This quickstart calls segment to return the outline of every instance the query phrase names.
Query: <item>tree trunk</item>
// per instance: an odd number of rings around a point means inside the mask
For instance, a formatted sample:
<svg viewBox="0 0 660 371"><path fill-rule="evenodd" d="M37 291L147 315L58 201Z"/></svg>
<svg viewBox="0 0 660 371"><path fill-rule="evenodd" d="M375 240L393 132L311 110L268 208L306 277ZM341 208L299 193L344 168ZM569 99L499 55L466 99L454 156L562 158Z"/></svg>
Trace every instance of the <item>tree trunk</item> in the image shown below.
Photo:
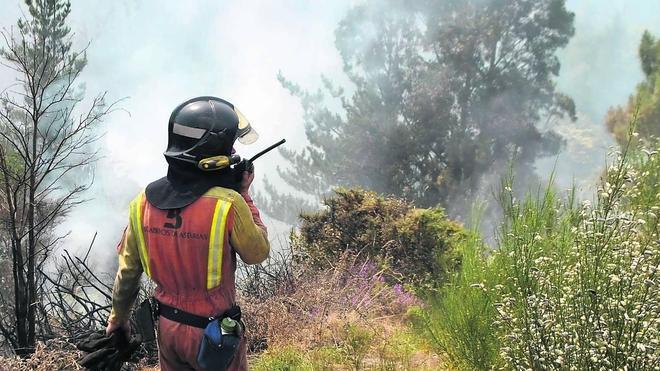
<svg viewBox="0 0 660 371"><path fill-rule="evenodd" d="M16 340L18 347L16 351L18 355L23 356L29 354L29 332L27 323L29 302L24 272L21 267L23 267L24 263L22 251L22 247L19 240L13 240L13 258L14 262L13 266L14 286L14 306L16 330Z"/></svg>
<svg viewBox="0 0 660 371"><path fill-rule="evenodd" d="M30 350L34 348L35 342L35 302L37 297L36 292L35 272L36 252L35 219L36 169L37 147L38 135L39 109L36 103L36 99L33 99L33 108L35 111L33 115L32 140L32 158L34 162L30 168L29 189L28 188L29 196L28 211L27 215L28 229L27 264L27 343L26 345Z"/></svg>

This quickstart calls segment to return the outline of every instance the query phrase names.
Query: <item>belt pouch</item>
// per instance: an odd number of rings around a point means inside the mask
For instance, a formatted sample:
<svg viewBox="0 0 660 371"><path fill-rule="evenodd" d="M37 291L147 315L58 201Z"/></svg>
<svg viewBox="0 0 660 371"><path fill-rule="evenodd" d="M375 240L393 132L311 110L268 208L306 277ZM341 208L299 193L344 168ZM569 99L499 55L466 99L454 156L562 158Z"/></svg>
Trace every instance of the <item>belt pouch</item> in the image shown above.
<svg viewBox="0 0 660 371"><path fill-rule="evenodd" d="M207 325L204 331L198 354L197 361L200 367L209 370L226 370L229 366L238 351L241 338L235 333L229 333L223 334L221 328L221 319L216 318Z"/></svg>

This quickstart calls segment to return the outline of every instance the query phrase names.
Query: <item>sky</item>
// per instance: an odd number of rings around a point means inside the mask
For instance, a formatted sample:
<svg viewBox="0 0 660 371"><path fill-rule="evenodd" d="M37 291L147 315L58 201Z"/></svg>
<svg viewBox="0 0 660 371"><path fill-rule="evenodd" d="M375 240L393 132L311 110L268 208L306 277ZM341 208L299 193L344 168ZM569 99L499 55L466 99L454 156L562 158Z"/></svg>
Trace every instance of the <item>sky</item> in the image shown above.
<svg viewBox="0 0 660 371"><path fill-rule="evenodd" d="M104 123L103 158L98 165L90 202L77 209L60 229L73 232L65 244L73 249L87 245L96 231L98 236L94 249L99 260L110 259L127 219L128 203L146 184L166 174L166 164L161 154L165 150L167 121L173 108L188 98L203 95L220 96L235 104L248 118L262 137L250 147L237 146L240 154L250 155L284 137L290 150L304 147L305 137L300 104L277 81L278 72L306 88L314 89L320 85L321 73L341 83L346 81L341 69L341 60L334 46L334 30L346 11L356 0L198 1L73 0L69 24L74 32L77 48L88 44L88 64L82 76L88 97L107 90L109 101L121 99L121 110L112 114ZM576 14L576 33L568 46L559 52L562 68L557 84L559 90L574 98L579 114L578 122L561 124L559 130L567 139L566 152L557 157L541 160L537 163L540 174L548 174L555 165L559 184L565 188L574 182L586 188L594 182L604 165L605 155L613 142L604 129L603 120L609 106L624 103L643 76L635 53L644 28L660 34L660 1L656 0L568 0L567 7ZM21 14L22 2L17 0L0 0L0 27L10 27ZM272 153L257 162L257 177L266 175L277 184L274 167L282 162L277 153ZM10 84L14 76L0 67L0 88ZM287 228L271 222L280 238Z"/></svg>

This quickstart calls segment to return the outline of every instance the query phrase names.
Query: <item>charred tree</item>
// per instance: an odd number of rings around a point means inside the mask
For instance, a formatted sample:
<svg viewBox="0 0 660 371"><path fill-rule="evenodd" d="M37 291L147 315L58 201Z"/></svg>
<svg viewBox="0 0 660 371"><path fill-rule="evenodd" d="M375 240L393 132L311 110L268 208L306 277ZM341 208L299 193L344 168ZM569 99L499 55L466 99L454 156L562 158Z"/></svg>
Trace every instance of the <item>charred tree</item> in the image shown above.
<svg viewBox="0 0 660 371"><path fill-rule="evenodd" d="M92 166L99 156L93 145L100 137L98 127L103 118L113 109L114 104L106 104L103 93L85 102L83 89L77 82L86 63L86 49L76 50L72 47L72 34L66 23L70 10L69 0L25 0L30 14L19 20L16 27L1 31L3 45L0 51L0 63L16 76L16 82L0 94L0 160L2 247L10 258L12 275L8 290L14 295L2 295L1 299L0 333L19 355L30 354L35 345L38 319L43 295L41 291L45 278L40 272L56 246L66 235L55 235L54 229L72 208L83 202L83 193L93 183Z"/></svg>

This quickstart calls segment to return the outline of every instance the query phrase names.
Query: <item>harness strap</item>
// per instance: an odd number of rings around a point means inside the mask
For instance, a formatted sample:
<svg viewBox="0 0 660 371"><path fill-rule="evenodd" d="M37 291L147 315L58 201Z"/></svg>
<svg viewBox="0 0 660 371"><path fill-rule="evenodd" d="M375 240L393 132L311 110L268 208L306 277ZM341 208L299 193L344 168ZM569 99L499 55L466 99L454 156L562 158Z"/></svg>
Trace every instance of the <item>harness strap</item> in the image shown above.
<svg viewBox="0 0 660 371"><path fill-rule="evenodd" d="M154 300L156 304L155 312L156 316L161 316L175 322L194 327L203 329L207 327L208 324L217 318L222 318L229 317L240 322L241 316L241 310L238 305L234 305L220 316L207 317L196 315L162 303L157 300Z"/></svg>

